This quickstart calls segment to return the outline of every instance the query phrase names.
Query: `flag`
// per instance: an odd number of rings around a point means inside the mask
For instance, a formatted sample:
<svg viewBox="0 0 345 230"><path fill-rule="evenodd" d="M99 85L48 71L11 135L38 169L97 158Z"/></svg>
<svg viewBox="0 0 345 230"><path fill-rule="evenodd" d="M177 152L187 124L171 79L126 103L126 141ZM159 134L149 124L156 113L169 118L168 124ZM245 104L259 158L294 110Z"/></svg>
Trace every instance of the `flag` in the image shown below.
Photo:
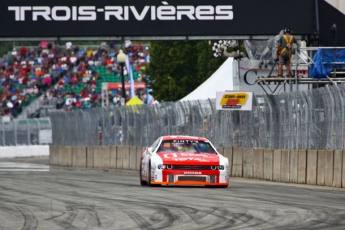
<svg viewBox="0 0 345 230"><path fill-rule="evenodd" d="M128 71L128 73L130 80L130 97L131 99L134 95L134 83L133 76L132 67L129 60L130 60L129 55L128 53L126 56L126 67Z"/></svg>

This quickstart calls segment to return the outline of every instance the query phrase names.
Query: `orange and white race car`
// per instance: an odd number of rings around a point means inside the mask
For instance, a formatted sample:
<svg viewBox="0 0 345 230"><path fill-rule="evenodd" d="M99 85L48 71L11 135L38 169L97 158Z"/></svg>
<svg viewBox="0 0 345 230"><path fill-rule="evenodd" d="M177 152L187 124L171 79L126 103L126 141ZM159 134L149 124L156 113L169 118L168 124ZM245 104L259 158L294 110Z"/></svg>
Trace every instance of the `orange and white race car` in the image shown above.
<svg viewBox="0 0 345 230"><path fill-rule="evenodd" d="M141 157L139 176L141 185L157 186L162 185L195 185L211 187L228 187L229 183L229 163L227 158L217 152L216 148L211 143L208 139L202 137L184 136L161 136L152 145L145 150Z"/></svg>

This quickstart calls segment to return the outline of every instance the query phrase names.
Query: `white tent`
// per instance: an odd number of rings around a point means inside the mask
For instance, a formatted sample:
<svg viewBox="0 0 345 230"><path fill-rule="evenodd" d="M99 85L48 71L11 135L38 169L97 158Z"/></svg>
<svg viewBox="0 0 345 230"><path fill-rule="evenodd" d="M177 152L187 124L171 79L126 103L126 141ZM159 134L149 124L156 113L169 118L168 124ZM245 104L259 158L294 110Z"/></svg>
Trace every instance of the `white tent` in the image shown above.
<svg viewBox="0 0 345 230"><path fill-rule="evenodd" d="M182 101L195 100L212 99L216 98L216 91L234 90L234 70L233 65L234 59L233 57L229 57L208 79L192 92L180 100Z"/></svg>

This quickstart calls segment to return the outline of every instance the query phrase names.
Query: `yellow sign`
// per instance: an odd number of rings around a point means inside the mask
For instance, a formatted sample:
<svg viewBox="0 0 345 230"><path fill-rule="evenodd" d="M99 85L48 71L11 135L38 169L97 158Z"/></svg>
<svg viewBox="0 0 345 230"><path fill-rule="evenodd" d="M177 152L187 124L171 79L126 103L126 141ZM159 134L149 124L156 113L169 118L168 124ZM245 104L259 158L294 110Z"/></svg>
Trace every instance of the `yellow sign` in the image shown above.
<svg viewBox="0 0 345 230"><path fill-rule="evenodd" d="M252 96L252 92L217 92L217 96L216 103L217 101L216 108L217 109L226 109L245 110L251 110L252 102L251 104Z"/></svg>

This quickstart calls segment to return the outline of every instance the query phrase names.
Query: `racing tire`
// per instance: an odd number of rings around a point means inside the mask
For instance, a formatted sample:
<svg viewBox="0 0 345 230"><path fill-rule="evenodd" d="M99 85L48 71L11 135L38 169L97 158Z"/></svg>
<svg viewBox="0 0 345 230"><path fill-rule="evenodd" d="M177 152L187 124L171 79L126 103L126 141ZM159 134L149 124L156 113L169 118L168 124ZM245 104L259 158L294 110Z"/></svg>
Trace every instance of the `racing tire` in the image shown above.
<svg viewBox="0 0 345 230"><path fill-rule="evenodd" d="M140 185L142 186L147 185L147 182L142 180L142 165L140 161L140 166L139 175Z"/></svg>
<svg viewBox="0 0 345 230"><path fill-rule="evenodd" d="M148 177L148 183L147 183L149 187L159 187L160 185L155 184L151 184L151 162L149 162L149 166Z"/></svg>

